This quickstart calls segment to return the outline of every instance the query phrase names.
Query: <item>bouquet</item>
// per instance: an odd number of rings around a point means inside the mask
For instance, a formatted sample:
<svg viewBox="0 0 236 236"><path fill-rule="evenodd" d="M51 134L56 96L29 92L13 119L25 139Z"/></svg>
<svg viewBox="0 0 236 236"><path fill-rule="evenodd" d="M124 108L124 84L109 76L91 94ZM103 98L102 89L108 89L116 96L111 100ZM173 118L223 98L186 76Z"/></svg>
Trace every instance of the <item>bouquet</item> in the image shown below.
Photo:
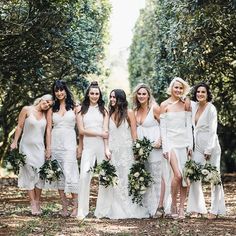
<svg viewBox="0 0 236 236"><path fill-rule="evenodd" d="M149 158L150 153L153 149L152 142L148 139L145 136L142 140L138 139L134 142L133 147L134 156L135 156L137 161L144 162Z"/></svg>
<svg viewBox="0 0 236 236"><path fill-rule="evenodd" d="M118 178L117 173L116 175L116 170L115 166L110 163L109 161L105 160L104 160L99 164L97 165L93 168L90 170L93 172L95 176L98 176L100 185L102 185L106 187L106 188L110 185L114 186L117 184Z"/></svg>
<svg viewBox="0 0 236 236"><path fill-rule="evenodd" d="M183 177L186 181L188 179L191 181L189 182L193 182L196 181L201 180L202 173L201 171L202 165L199 163L197 163L193 160L188 160L185 164L183 172Z"/></svg>
<svg viewBox="0 0 236 236"><path fill-rule="evenodd" d="M51 182L60 180L61 175L63 175L63 172L57 160L46 160L44 164L40 167L39 174L40 178L45 181L51 183Z"/></svg>
<svg viewBox="0 0 236 236"><path fill-rule="evenodd" d="M143 196L147 190L147 189L151 184L153 182L153 178L152 178L150 173L149 172L145 170L145 166L144 163L137 162L133 164L130 170L130 172L128 176L128 184L129 196L132 196L132 200L133 204L134 202L140 205L140 206L144 205L142 203Z"/></svg>
<svg viewBox="0 0 236 236"><path fill-rule="evenodd" d="M221 183L221 178L220 174L215 166L213 166L209 163L206 163L202 168L201 172L202 176L202 182L207 183L212 183L214 185L220 185Z"/></svg>
<svg viewBox="0 0 236 236"><path fill-rule="evenodd" d="M20 168L24 166L26 163L26 155L25 155L21 153L16 149L10 151L9 155L6 157L5 162L5 166L9 171L13 171L17 176L19 173Z"/></svg>

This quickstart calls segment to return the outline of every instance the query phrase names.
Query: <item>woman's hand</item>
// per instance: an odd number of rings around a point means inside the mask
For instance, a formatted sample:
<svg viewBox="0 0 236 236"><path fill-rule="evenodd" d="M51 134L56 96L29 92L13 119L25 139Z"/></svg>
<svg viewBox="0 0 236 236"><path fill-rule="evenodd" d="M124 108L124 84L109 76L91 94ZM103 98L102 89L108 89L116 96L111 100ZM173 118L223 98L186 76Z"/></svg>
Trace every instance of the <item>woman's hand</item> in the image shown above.
<svg viewBox="0 0 236 236"><path fill-rule="evenodd" d="M162 145L161 140L162 139L159 139L155 142L154 142L153 146L152 144L153 148L158 149L162 148L161 147L161 143Z"/></svg>
<svg viewBox="0 0 236 236"><path fill-rule="evenodd" d="M105 154L107 160L111 160L111 151L108 149L106 149Z"/></svg>
<svg viewBox="0 0 236 236"><path fill-rule="evenodd" d="M108 131L104 131L101 133L101 137L104 139L107 139L109 135L109 132Z"/></svg>
<svg viewBox="0 0 236 236"><path fill-rule="evenodd" d="M45 152L45 158L46 160L50 160L51 158L51 149L46 149Z"/></svg>
<svg viewBox="0 0 236 236"><path fill-rule="evenodd" d="M168 160L169 160L169 152L164 152L166 153L163 153L164 158Z"/></svg>
<svg viewBox="0 0 236 236"><path fill-rule="evenodd" d="M10 149L13 150L18 148L18 146L16 142L14 142L10 145Z"/></svg>
<svg viewBox="0 0 236 236"><path fill-rule="evenodd" d="M189 158L190 160L192 156L192 149L188 147L187 150L187 155Z"/></svg>

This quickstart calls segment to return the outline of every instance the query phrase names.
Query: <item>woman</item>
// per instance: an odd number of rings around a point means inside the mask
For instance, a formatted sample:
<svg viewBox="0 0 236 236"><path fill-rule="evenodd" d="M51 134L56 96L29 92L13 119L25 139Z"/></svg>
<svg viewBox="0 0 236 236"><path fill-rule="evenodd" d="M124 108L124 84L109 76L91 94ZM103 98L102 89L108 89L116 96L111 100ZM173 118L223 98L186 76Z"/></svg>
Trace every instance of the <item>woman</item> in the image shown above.
<svg viewBox="0 0 236 236"><path fill-rule="evenodd" d="M76 156L76 149L77 145L76 140L75 126L76 122L76 114L79 108L74 105L74 103L71 92L69 90L65 82L61 80L56 80L53 84L52 89L53 97L55 101L53 107L49 111L47 115L47 133L46 140L47 148L46 157L49 159L51 156L52 160L56 159L61 167L63 172L63 176L61 177L60 181L54 182L51 187L58 189L62 205L62 209L60 213L63 216L69 216L68 210L67 208L68 204L66 196L66 193L71 193L72 197L73 208L70 217L76 217L77 213L78 202L79 180L79 173L77 161Z"/></svg>
<svg viewBox="0 0 236 236"><path fill-rule="evenodd" d="M79 131L80 135L83 135L83 148L81 160L80 175L80 194L78 212L77 218L81 219L85 218L89 212L89 204L90 184L92 176L90 169L94 167L96 160L98 164L102 162L105 158L105 153L107 153L108 159L110 155L107 142L108 134L108 114L104 106L104 102L102 98L102 94L97 82L96 81L91 83L86 92L84 99L82 103L80 112L78 114L77 121L78 119ZM103 204L103 202L107 200L103 197L104 187L99 185L99 191L98 196L97 203L97 207Z"/></svg>
<svg viewBox="0 0 236 236"><path fill-rule="evenodd" d="M185 218L184 209L184 205L186 197L188 183L183 180L182 171L186 162L192 151L192 138L191 115L191 109L190 102L184 98L190 90L189 86L183 79L176 77L171 82L166 92L171 96L161 104L161 131L163 150L163 154L165 158L169 161L173 174L173 178L171 178L171 199L172 197L171 206L171 216L175 218L177 217L181 218ZM167 172L166 173L166 199L168 199L170 190L170 178L168 181ZM177 195L180 188L180 197L179 212L177 209Z"/></svg>
<svg viewBox="0 0 236 236"><path fill-rule="evenodd" d="M32 215L39 215L42 213L40 207L40 198L43 185L43 181L39 179L38 171L34 170L35 169L39 170L40 167L44 164L45 156L45 152L44 137L46 125L46 112L52 104L52 96L47 94L36 100L32 106L27 106L23 107L19 115L17 128L16 129L14 140L11 145L12 150L18 148L18 141L20 137L23 129L23 132L20 143L19 152L26 155L26 165L21 168L19 173L18 180L18 186L27 190L31 205L31 211Z"/></svg>
<svg viewBox="0 0 236 236"><path fill-rule="evenodd" d="M160 108L155 102L150 89L146 84L141 83L136 86L134 90L133 95L134 110L136 119L138 138L142 139L145 137L149 139L153 144L154 149L153 149L148 160L147 167L153 178L153 183L144 196L144 206L146 206L151 217L155 216L160 216L164 215L163 201L164 193L164 183L162 179L162 153L160 149L161 147L160 128L159 124L160 112Z"/></svg>
<svg viewBox="0 0 236 236"><path fill-rule="evenodd" d="M210 89L208 85L204 83L199 83L201 84L196 85L194 89L192 108L193 115L192 119L192 123L194 128L194 133L195 149L193 155L193 160L202 164L205 164L207 160L211 165L215 166L220 173L220 162L221 150L218 139L217 132L217 112L215 106L211 103L212 99L212 95ZM205 204L202 188L201 181L197 181L192 183L190 187L187 212L192 212L194 216L197 216L197 213L206 214L207 210ZM217 217L218 215L226 213L224 197L224 193L222 185L212 185L211 198L211 209L208 218L213 219Z"/></svg>
<svg viewBox="0 0 236 236"><path fill-rule="evenodd" d="M109 146L111 154L111 163L116 167L116 173L118 177L118 184L113 187L108 187L106 190L106 204L109 207L104 207L97 210L95 214L98 218L105 217L112 219L139 218L142 218L146 216L145 209L140 207L136 204L133 204L128 192L128 175L130 171L133 161L132 141L137 139L135 116L132 110L128 110L128 103L126 99L126 93L121 89L115 89L110 92L109 115Z"/></svg>

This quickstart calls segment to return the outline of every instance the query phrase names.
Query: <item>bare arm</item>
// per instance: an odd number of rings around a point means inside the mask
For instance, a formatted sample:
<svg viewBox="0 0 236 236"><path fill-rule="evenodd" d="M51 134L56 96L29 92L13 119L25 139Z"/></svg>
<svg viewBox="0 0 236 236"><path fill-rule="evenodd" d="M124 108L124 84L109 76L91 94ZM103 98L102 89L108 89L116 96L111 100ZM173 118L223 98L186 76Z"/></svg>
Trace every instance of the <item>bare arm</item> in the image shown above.
<svg viewBox="0 0 236 236"><path fill-rule="evenodd" d="M159 106L155 103L153 106L153 111L154 117L158 122L159 124L160 122L160 113L161 111L160 106ZM158 149L161 148L161 137L159 137L158 140L157 139L153 145L153 147Z"/></svg>
<svg viewBox="0 0 236 236"><path fill-rule="evenodd" d="M103 132L107 134L107 137L103 137L104 139L104 141L105 155L108 160L112 159L111 158L111 153L109 149L108 141L109 127L109 116L107 112L105 114L103 125Z"/></svg>
<svg viewBox="0 0 236 236"><path fill-rule="evenodd" d="M131 134L132 138L134 141L138 138L137 135L137 131L136 120L135 115L133 110L128 110L128 117L130 122Z"/></svg>
<svg viewBox="0 0 236 236"><path fill-rule="evenodd" d="M46 118L47 122L46 131L46 155L45 153L46 159L50 159L51 155L51 140L52 124L52 113L53 115L52 109L50 109L47 111Z"/></svg>
<svg viewBox="0 0 236 236"><path fill-rule="evenodd" d="M16 149L18 146L18 141L21 135L24 125L25 120L27 117L27 115L29 108L30 107L27 106L23 107L19 115L18 120L17 128L16 129L14 139L10 147L12 148L10 149Z"/></svg>

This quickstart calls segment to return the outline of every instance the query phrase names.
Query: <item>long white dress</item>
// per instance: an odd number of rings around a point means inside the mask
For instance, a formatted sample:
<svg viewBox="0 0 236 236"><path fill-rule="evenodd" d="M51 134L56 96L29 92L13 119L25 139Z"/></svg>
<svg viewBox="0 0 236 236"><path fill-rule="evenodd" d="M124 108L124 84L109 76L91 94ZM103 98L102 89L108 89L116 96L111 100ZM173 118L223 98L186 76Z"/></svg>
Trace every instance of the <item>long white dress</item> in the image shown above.
<svg viewBox="0 0 236 236"><path fill-rule="evenodd" d="M187 154L187 149L188 147L192 148L193 144L192 130L191 119L191 112L183 111L177 112L168 112L161 114L160 118L161 124L161 131L163 151L164 153L169 152L169 153L174 152L178 163L178 169L182 175L185 164L188 159ZM165 199L164 197L165 205L165 212L170 214L171 199L170 192L171 189L172 171L169 163L169 166L166 166L164 171L165 187ZM182 182L182 186L186 186L184 179Z"/></svg>
<svg viewBox="0 0 236 236"><path fill-rule="evenodd" d="M28 190L32 190L36 187L42 189L43 185L43 181L39 177L38 171L40 167L44 164L45 158L45 153L44 136L46 124L46 120L44 116L39 121L33 114L32 110L30 110L30 114L25 120L22 137L20 142L19 149L20 153L26 154L26 165L20 168L18 179L18 187L24 188ZM33 169L34 167L37 171Z"/></svg>
<svg viewBox="0 0 236 236"><path fill-rule="evenodd" d="M59 181L52 183L52 187L60 190L64 190L65 193L79 193L79 171L76 156L76 150L77 144L76 144L75 121L75 114L73 110L69 110L62 116L57 113L53 113L53 125L51 142L52 160L56 159L61 167L63 172L63 175Z"/></svg>
<svg viewBox="0 0 236 236"><path fill-rule="evenodd" d="M217 112L215 107L212 103L208 103L205 109L199 118L197 124L195 124L195 117L199 106L198 103L192 102L192 111L193 113L192 122L194 129L194 137L195 149L193 155L193 160L201 164L205 164L204 154L211 154L210 161L209 161L212 165L217 167L217 168L220 173L220 164L221 150L218 139L217 132ZM197 181L192 183L190 187L189 194L187 209L188 212L194 212L203 214L207 213L204 196L203 194L201 181ZM218 186L211 185L211 206L210 213L217 215L226 213L225 202L224 197L224 193L222 185L216 185Z"/></svg>
<svg viewBox="0 0 236 236"><path fill-rule="evenodd" d="M90 169L94 167L96 159L98 164L102 162L105 158L104 141L102 137L95 137L83 136L83 148L81 160L80 175L80 182L79 201L78 213L77 218L84 218L88 215L89 211L89 204L90 184L92 176ZM104 117L100 111L98 105L94 106L89 106L87 113L83 115L83 124L85 129L101 133L103 130ZM104 186L99 186L98 198L95 211L101 206L106 199L101 196L103 196Z"/></svg>
<svg viewBox="0 0 236 236"><path fill-rule="evenodd" d="M106 188L103 196L101 196L107 200L95 211L95 216L99 218L104 217L112 219L138 218L148 217L147 211L145 208L133 203L131 198L128 193L128 176L131 167L134 161L133 153L132 148L132 140L130 128L128 123L125 119L118 128L110 117L109 124L109 148L112 154L111 163L115 166L118 177L118 184L113 187L110 186Z"/></svg>
<svg viewBox="0 0 236 236"><path fill-rule="evenodd" d="M144 196L143 202L145 207L148 209L148 212L150 216L154 216L156 212L159 203L161 190L162 167L163 158L162 151L161 149L153 149L149 157L147 165L147 170L150 172L154 182L152 184L148 189ZM141 124L137 124L137 130L138 138L141 139L145 137L151 141L152 142L154 142L160 139L160 126L157 120L155 119L153 111L153 106L152 106L149 111L143 123Z"/></svg>

